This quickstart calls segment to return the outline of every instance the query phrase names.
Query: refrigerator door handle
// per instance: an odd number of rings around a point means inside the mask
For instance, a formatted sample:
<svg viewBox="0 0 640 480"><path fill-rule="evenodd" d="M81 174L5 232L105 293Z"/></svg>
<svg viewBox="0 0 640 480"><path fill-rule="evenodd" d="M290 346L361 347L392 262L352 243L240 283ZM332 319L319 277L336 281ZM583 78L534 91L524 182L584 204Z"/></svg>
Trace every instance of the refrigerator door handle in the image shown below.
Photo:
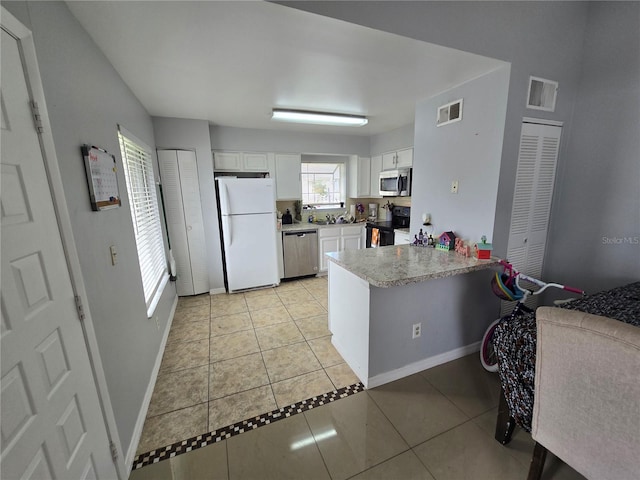
<svg viewBox="0 0 640 480"><path fill-rule="evenodd" d="M223 189L223 195L224 199L223 204L224 209L223 210L223 214L229 214L231 213L230 202L229 194L227 186L224 183L221 185Z"/></svg>
<svg viewBox="0 0 640 480"><path fill-rule="evenodd" d="M228 215L223 215L223 220L224 224L223 228L224 230L228 235L228 245L225 246L231 246L233 237L232 234L232 223L230 220Z"/></svg>

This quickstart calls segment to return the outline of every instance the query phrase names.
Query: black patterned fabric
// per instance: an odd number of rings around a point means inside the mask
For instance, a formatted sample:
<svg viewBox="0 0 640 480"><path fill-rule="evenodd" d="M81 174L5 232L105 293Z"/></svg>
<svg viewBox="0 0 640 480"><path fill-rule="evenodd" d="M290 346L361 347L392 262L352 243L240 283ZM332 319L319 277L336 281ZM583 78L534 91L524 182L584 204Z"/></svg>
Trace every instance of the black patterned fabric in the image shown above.
<svg viewBox="0 0 640 480"><path fill-rule="evenodd" d="M509 315L502 318L495 330L493 339L498 359L499 373L506 399L511 415L519 426L530 432L533 407L535 370L536 340L536 325L534 313L524 313L513 318ZM611 318L640 327L640 281L628 285L586 296L559 307Z"/></svg>

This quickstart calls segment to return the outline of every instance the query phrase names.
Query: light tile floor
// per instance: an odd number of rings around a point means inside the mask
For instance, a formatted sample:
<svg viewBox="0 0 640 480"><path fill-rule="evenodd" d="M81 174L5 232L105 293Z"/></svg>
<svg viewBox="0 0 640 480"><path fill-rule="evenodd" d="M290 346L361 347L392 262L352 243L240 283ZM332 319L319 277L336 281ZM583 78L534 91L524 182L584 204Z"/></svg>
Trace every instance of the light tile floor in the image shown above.
<svg viewBox="0 0 640 480"><path fill-rule="evenodd" d="M242 479L341 479L506 480L526 478L534 442L526 432L517 429L510 445L503 446L493 439L499 392L498 377L481 369L476 353L371 390L364 391L182 455L133 471L131 480ZM585 480L577 473L549 453L543 475L543 480Z"/></svg>
<svg viewBox="0 0 640 480"><path fill-rule="evenodd" d="M282 283L279 287L229 295L183 297L179 300L137 452L138 455L322 394L357 383L358 379L331 344L331 335L327 327L327 277L316 277Z"/></svg>

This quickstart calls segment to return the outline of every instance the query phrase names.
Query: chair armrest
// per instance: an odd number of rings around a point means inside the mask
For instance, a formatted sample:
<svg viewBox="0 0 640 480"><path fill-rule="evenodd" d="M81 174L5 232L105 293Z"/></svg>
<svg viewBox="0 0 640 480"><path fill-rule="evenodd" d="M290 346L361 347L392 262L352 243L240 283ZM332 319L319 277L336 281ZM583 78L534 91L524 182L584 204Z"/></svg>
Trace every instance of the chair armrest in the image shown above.
<svg viewBox="0 0 640 480"><path fill-rule="evenodd" d="M607 478L626 479L637 478L640 466L640 328L615 320L578 311L542 306L536 311L537 335L535 394L532 424L532 437L587 478Z"/></svg>

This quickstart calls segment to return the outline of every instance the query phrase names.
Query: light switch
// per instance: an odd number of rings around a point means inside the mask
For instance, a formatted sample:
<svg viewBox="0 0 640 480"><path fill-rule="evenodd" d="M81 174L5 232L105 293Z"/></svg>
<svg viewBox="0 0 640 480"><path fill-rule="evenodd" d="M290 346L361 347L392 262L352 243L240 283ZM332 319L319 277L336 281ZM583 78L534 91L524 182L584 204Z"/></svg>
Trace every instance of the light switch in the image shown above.
<svg viewBox="0 0 640 480"><path fill-rule="evenodd" d="M111 261L114 266L117 264L117 253L115 245L111 245L110 247Z"/></svg>

